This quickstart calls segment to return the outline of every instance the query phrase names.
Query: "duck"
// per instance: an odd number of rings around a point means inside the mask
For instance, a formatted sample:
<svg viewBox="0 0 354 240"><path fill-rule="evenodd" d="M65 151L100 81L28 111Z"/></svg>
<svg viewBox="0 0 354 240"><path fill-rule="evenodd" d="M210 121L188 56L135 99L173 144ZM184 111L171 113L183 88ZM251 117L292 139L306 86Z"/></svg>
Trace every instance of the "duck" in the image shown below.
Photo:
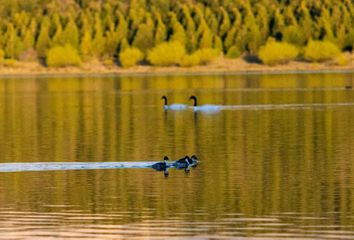
<svg viewBox="0 0 354 240"><path fill-rule="evenodd" d="M345 89L349 90L353 88L352 87L351 85L347 85L346 84Z"/></svg>
<svg viewBox="0 0 354 240"><path fill-rule="evenodd" d="M163 105L164 110L182 110L187 109L188 106L185 104L174 104L168 105L168 101L166 96L162 96L161 100L162 98L164 101L164 107Z"/></svg>
<svg viewBox="0 0 354 240"><path fill-rule="evenodd" d="M197 101L197 97L193 95L189 98L189 100L193 100L194 101L193 108L194 111L204 111L208 112L219 111L221 110L221 107L217 105L207 104L199 106L198 107Z"/></svg>
<svg viewBox="0 0 354 240"><path fill-rule="evenodd" d="M189 164L189 157L187 156L184 157L178 160L173 163L173 166L178 169L187 168Z"/></svg>
<svg viewBox="0 0 354 240"><path fill-rule="evenodd" d="M167 162L170 159L166 156L164 156L163 161L164 162L159 162L152 165L151 167L156 170L159 171L161 171L168 172L166 171L168 167Z"/></svg>
<svg viewBox="0 0 354 240"><path fill-rule="evenodd" d="M189 165L193 167L196 167L198 164L198 159L196 155L192 155L190 159L189 160Z"/></svg>
<svg viewBox="0 0 354 240"><path fill-rule="evenodd" d="M189 167L195 167L198 163L198 158L194 155L190 156L192 157L186 156L178 160L173 163L173 166L178 169L189 169Z"/></svg>

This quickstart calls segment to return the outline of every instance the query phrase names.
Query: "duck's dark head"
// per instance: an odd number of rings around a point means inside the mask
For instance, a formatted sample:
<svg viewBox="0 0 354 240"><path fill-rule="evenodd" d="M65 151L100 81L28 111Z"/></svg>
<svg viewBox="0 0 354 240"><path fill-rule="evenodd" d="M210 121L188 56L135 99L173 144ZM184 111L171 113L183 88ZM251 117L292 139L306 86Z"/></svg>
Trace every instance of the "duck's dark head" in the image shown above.
<svg viewBox="0 0 354 240"><path fill-rule="evenodd" d="M188 99L190 100L194 100L194 104L192 105L197 106L197 98L193 95Z"/></svg>
<svg viewBox="0 0 354 240"><path fill-rule="evenodd" d="M164 100L164 105L165 105L169 104L167 102L167 97L165 96L163 96L160 98Z"/></svg>
<svg viewBox="0 0 354 240"><path fill-rule="evenodd" d="M193 155L191 157L191 164L193 164L193 166L191 167L196 167L198 163L198 159L197 156Z"/></svg>
<svg viewBox="0 0 354 240"><path fill-rule="evenodd" d="M166 161L168 161L170 159L166 156L164 156L163 160Z"/></svg>

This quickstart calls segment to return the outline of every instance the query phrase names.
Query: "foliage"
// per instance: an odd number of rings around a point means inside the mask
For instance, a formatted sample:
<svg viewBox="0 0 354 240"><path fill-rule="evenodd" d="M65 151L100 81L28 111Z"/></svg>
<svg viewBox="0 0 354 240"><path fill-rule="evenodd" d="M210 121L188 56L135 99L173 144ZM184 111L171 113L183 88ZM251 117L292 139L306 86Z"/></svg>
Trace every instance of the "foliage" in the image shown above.
<svg viewBox="0 0 354 240"><path fill-rule="evenodd" d="M269 38L273 38L278 41L291 43L302 49L307 44L319 44L323 41L335 43L340 50L348 51L353 50L354 40L354 2L349 0L289 1L272 0L262 1L240 0L186 1L182 0L168 1L150 1L132 0L127 2L107 0L100 1L78 0L65 1L65 6L54 4L52 0L34 0L30 1L12 1L8 5L4 0L0 10L2 20L0 24L0 48L3 49L7 58L21 59L21 54L34 50L39 59L43 59L47 54L48 49L55 45L62 45L69 44L79 51L84 60L89 60L93 58L116 60L121 52L129 46L135 46L145 54L161 43L177 41L190 53L204 48L208 49L213 48L221 50L227 55L238 55L236 49L242 54L256 54ZM323 61L316 58L308 57L313 61ZM317 47L312 45L313 51Z"/></svg>
<svg viewBox="0 0 354 240"><path fill-rule="evenodd" d="M206 48L198 50L194 53L200 58L200 63L204 65L208 64L214 60L219 57L220 53L217 49L209 48Z"/></svg>
<svg viewBox="0 0 354 240"><path fill-rule="evenodd" d="M228 58L238 58L241 54L237 47L238 46L231 46L228 50L226 56Z"/></svg>
<svg viewBox="0 0 354 240"><path fill-rule="evenodd" d="M62 34L63 42L63 44L68 44L72 46L77 49L79 45L79 34L77 26L73 19L70 19L64 30Z"/></svg>
<svg viewBox="0 0 354 240"><path fill-rule="evenodd" d="M139 24L137 32L134 38L134 40L132 46L133 46L144 52L148 51L147 50L152 48L154 44L154 37L153 32L154 34L154 28L153 23L149 15L148 16L145 23L143 23Z"/></svg>
<svg viewBox="0 0 354 240"><path fill-rule="evenodd" d="M182 25L181 24L177 19L176 15L174 13L170 13L170 19L171 17L170 24L171 22L172 33L170 37L170 41L177 42L178 42L183 45L185 45L186 39L186 34L184 29Z"/></svg>
<svg viewBox="0 0 354 240"><path fill-rule="evenodd" d="M335 65L343 66L347 65L349 61L348 62L348 58L344 55L346 54L340 54L336 59L335 63L337 64Z"/></svg>
<svg viewBox="0 0 354 240"><path fill-rule="evenodd" d="M102 60L104 61L102 62L104 66L109 67L115 66L114 65L114 63L112 59L104 59L106 60Z"/></svg>
<svg viewBox="0 0 354 240"><path fill-rule="evenodd" d="M186 55L182 58L180 62L180 66L185 67L189 67L196 66L200 64L200 57L196 54L192 54L190 55Z"/></svg>
<svg viewBox="0 0 354 240"><path fill-rule="evenodd" d="M1 48L0 51L0 65L2 65L4 61L5 54L3 50Z"/></svg>
<svg viewBox="0 0 354 240"><path fill-rule="evenodd" d="M89 57L91 55L92 51L92 44L91 31L90 33L89 29L84 29L84 31L82 39L80 45L80 51L84 59Z"/></svg>
<svg viewBox="0 0 354 240"><path fill-rule="evenodd" d="M39 35L37 39L36 45L36 49L39 57L45 57L47 49L50 47L51 43L51 39L49 35L50 21L48 17L44 17L42 20L40 27Z"/></svg>
<svg viewBox="0 0 354 240"><path fill-rule="evenodd" d="M9 58L18 59L20 55L23 51L23 45L18 36L13 25L11 23L7 25L7 29L4 36L5 44L5 49L4 47L6 59L7 58Z"/></svg>
<svg viewBox="0 0 354 240"><path fill-rule="evenodd" d="M122 66L122 67L126 68L135 66L138 62L143 60L143 53L137 48L133 47L131 48L127 48L119 54L120 63Z"/></svg>
<svg viewBox="0 0 354 240"><path fill-rule="evenodd" d="M298 55L299 51L296 47L291 44L284 42L277 42L272 39L271 39L262 47L261 48L258 55L262 62L268 65L273 65L285 63L295 59Z"/></svg>
<svg viewBox="0 0 354 240"><path fill-rule="evenodd" d="M18 67L18 62L14 59L6 59L3 61L3 65L6 67Z"/></svg>
<svg viewBox="0 0 354 240"><path fill-rule="evenodd" d="M49 67L59 67L74 66L78 66L81 64L81 60L79 55L76 49L72 46L68 44L64 46L60 46L58 45L53 47L49 49L47 55L46 62Z"/></svg>
<svg viewBox="0 0 354 240"><path fill-rule="evenodd" d="M172 42L165 42L160 44L151 50L148 54L148 60L151 64L159 66L167 66L176 65L180 63L182 58L185 54L185 49L181 43L176 41Z"/></svg>
<svg viewBox="0 0 354 240"><path fill-rule="evenodd" d="M318 62L334 59L339 56L340 56L341 52L338 46L331 42L327 41L316 41L310 40L306 47L305 46L304 55L305 59L309 61Z"/></svg>

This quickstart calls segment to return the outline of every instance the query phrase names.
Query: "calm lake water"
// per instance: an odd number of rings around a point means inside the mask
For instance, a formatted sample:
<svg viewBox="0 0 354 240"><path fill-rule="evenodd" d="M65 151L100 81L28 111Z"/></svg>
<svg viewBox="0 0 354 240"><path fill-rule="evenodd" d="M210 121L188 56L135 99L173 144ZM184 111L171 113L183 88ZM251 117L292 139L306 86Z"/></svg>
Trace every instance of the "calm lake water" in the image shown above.
<svg viewBox="0 0 354 240"><path fill-rule="evenodd" d="M16 172L0 172L0 239L167 239L354 239L354 91L343 88L354 81L354 74L301 74L297 75L175 76L103 78L48 78L0 79L0 163L43 162L159 161L166 155L173 159L196 153L201 163L188 174L171 168L169 177L151 169L112 169ZM163 110L161 96L166 95L171 103L186 103L191 94L197 95L200 104L213 104L233 106L214 113Z"/></svg>

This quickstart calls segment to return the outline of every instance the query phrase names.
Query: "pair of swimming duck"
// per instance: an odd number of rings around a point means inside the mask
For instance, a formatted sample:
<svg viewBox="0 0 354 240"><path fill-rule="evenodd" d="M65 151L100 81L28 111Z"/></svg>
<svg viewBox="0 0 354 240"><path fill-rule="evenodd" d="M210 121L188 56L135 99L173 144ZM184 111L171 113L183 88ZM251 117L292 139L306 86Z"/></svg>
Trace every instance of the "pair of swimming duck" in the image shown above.
<svg viewBox="0 0 354 240"><path fill-rule="evenodd" d="M194 111L216 111L220 110L220 106L216 105L207 104L205 105L198 106L198 101L196 96L192 96L188 99L194 101L193 106L189 106L185 104L174 104L168 105L168 101L166 96L162 96L161 100L162 99L164 100L164 104L163 108L166 110L182 110L192 107Z"/></svg>
<svg viewBox="0 0 354 240"><path fill-rule="evenodd" d="M189 169L189 167L195 167L198 163L198 158L194 155L190 156L192 157L186 156L176 161L170 163L168 162L169 158L166 156L164 156L163 162L159 162L152 165L152 168L158 171L166 171L169 167L173 167L177 169Z"/></svg>

